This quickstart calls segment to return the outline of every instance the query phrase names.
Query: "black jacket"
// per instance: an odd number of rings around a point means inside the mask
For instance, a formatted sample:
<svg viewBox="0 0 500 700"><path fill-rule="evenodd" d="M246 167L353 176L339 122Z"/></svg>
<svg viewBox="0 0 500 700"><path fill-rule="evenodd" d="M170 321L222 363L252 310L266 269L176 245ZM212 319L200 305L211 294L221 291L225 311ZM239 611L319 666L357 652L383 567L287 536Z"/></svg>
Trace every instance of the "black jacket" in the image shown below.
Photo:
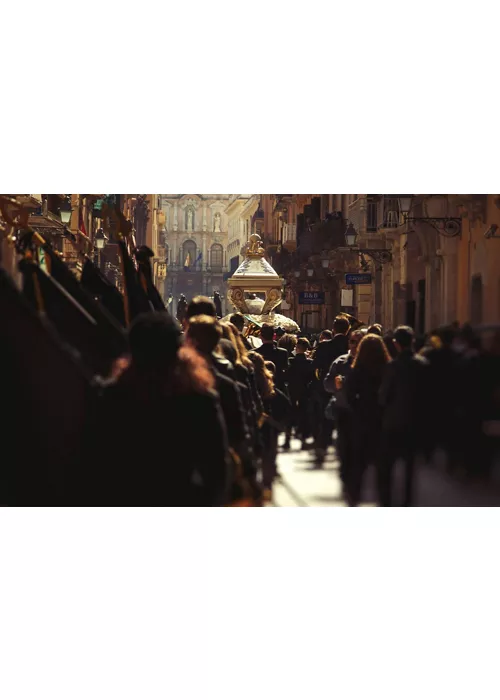
<svg viewBox="0 0 500 700"><path fill-rule="evenodd" d="M405 351L387 365L381 386L379 398L383 411L383 429L388 432L417 433L423 429L426 410L425 403L428 399L427 395L428 363L424 358L409 351Z"/></svg>
<svg viewBox="0 0 500 700"><path fill-rule="evenodd" d="M320 342L316 349L314 359L314 368L318 374L318 378L322 381L326 376L333 362L339 357L347 353L348 351L348 339L346 335L337 334L332 340Z"/></svg>
<svg viewBox="0 0 500 700"><path fill-rule="evenodd" d="M304 354L300 354L289 359L288 382L288 387L290 396L293 401L297 401L307 396L310 384L314 377L313 361Z"/></svg>
<svg viewBox="0 0 500 700"><path fill-rule="evenodd" d="M265 343L257 349L257 352L262 355L265 361L270 361L274 363L276 367L275 385L282 391L284 390L287 379L287 374L289 363L287 350L278 347L273 343Z"/></svg>
<svg viewBox="0 0 500 700"><path fill-rule="evenodd" d="M231 479L226 432L218 399L214 393L193 393L181 395L167 395L155 390L149 391L142 381L128 371L118 381L102 389L98 407L89 430L89 456L86 466L83 505L120 506L218 506L227 502Z"/></svg>

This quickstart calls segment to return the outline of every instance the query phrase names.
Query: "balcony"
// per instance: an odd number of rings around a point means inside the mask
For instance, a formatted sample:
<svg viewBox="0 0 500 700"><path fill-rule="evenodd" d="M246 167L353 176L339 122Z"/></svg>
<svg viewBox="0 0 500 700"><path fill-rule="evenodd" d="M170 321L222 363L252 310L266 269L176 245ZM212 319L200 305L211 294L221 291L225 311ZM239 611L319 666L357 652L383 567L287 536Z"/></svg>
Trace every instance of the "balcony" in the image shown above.
<svg viewBox="0 0 500 700"><path fill-rule="evenodd" d="M392 230L398 228L403 222L403 218L400 212L399 204L399 200L395 198L389 198L384 195L378 203L377 212L377 231Z"/></svg>
<svg viewBox="0 0 500 700"><path fill-rule="evenodd" d="M362 235L368 233L377 231L378 227L378 207L377 202L363 195L349 205L348 214L348 218L353 224L357 232Z"/></svg>

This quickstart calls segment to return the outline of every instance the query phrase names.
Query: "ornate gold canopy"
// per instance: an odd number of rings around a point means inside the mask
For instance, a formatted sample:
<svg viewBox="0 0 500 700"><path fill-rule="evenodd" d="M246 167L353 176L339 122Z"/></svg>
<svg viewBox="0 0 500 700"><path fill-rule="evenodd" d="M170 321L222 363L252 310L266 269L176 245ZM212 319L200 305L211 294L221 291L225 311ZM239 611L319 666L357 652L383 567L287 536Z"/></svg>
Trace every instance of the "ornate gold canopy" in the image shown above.
<svg viewBox="0 0 500 700"><path fill-rule="evenodd" d="M276 272L264 257L265 253L260 236L254 233L250 237L245 259L236 271L228 281L228 299L241 313L248 314L252 313L251 302L245 298L245 294L266 294L260 315L268 314L282 302L282 292L284 280Z"/></svg>

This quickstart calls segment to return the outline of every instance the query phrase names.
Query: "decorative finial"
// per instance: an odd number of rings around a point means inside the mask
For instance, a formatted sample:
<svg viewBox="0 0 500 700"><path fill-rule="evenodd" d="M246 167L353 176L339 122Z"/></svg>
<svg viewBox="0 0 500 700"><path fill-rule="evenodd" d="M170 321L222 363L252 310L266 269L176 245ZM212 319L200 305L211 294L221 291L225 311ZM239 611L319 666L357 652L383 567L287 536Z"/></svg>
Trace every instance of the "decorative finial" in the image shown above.
<svg viewBox="0 0 500 700"><path fill-rule="evenodd" d="M265 249L261 246L262 242L261 237L257 234L252 234L249 238L249 243L247 251L247 257L263 257L265 254Z"/></svg>

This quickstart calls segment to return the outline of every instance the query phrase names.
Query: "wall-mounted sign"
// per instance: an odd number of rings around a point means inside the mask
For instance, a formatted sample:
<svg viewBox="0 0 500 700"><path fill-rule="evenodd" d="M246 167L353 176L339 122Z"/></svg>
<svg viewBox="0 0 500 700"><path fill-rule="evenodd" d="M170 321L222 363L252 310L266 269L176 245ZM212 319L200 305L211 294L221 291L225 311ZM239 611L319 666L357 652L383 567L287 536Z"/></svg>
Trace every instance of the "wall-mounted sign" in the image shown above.
<svg viewBox="0 0 500 700"><path fill-rule="evenodd" d="M353 307L354 303L353 302L353 290L342 289L341 292L341 306L344 307Z"/></svg>
<svg viewBox="0 0 500 700"><path fill-rule="evenodd" d="M323 305L325 302L325 293L320 291L305 291L299 293L299 304L308 305Z"/></svg>
<svg viewBox="0 0 500 700"><path fill-rule="evenodd" d="M348 285L357 285L372 284L372 275L369 273L355 273L353 274L349 273L345 275L345 283Z"/></svg>

